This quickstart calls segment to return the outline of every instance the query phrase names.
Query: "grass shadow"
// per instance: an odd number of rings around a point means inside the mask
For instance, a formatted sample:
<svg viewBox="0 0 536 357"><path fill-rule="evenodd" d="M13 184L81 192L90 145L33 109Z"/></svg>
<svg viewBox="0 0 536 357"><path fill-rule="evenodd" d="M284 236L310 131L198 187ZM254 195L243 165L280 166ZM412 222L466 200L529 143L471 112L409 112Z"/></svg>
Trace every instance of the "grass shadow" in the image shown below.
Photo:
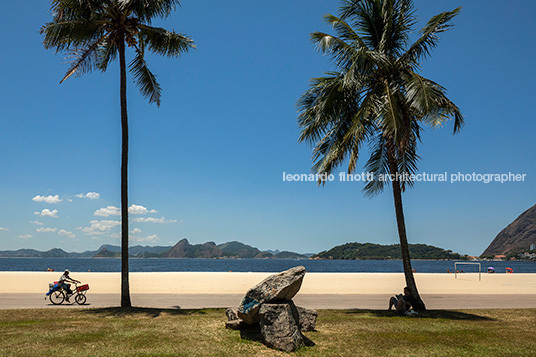
<svg viewBox="0 0 536 357"><path fill-rule="evenodd" d="M264 341L258 324L254 324L256 325L250 325L246 328L240 330L240 335L241 339L243 339L257 342L264 343Z"/></svg>
<svg viewBox="0 0 536 357"><path fill-rule="evenodd" d="M208 309L183 309L179 306L172 308L156 308L134 307L126 308L118 307L114 307L98 308L85 310L85 313L103 316L119 317L136 316L142 316L155 318L160 316L163 312L170 315L201 315L206 314Z"/></svg>
<svg viewBox="0 0 536 357"><path fill-rule="evenodd" d="M240 330L240 335L241 339L257 342L265 344L265 342L261 332L259 324L255 324L249 326L246 328ZM316 345L312 340L307 337L308 336L303 335L304 345L308 347L312 347Z"/></svg>
<svg viewBox="0 0 536 357"><path fill-rule="evenodd" d="M421 312L417 315L413 316L406 316L397 314L395 311L380 310L358 309L354 309L350 310L346 310L345 313L348 314L370 314L376 317L391 318L397 317L416 318L439 319L455 320L476 321L495 321L495 319L488 317L459 311L449 310L429 310Z"/></svg>

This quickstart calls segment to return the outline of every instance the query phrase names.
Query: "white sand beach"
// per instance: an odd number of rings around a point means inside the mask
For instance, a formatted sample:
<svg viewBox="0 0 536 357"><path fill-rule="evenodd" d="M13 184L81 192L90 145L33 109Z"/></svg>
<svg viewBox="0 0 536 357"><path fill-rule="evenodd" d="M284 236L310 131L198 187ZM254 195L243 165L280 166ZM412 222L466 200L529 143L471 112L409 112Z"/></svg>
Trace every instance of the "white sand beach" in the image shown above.
<svg viewBox="0 0 536 357"><path fill-rule="evenodd" d="M130 273L130 286L132 294L243 294L250 288L271 274L269 273L213 272L144 272L142 273ZM415 273L415 277L420 294L472 294L485 295L508 294L536 294L536 274L483 274L480 282L477 273L458 274L457 280L452 274ZM405 284L404 275L400 273L307 273L303 282L300 294L393 294L401 291ZM0 293L47 293L48 283L57 280L62 274L57 272L0 272ZM115 294L120 292L120 273L83 273L71 272L73 278L89 284L92 294Z"/></svg>
<svg viewBox="0 0 536 357"><path fill-rule="evenodd" d="M216 308L237 306L247 290L271 274L267 273L204 272L156 272L152 273L130 273L130 289L133 306L161 308ZM477 273L458 274L458 280L451 274L416 273L415 276L420 293L429 309L518 308L536 308L536 274L483 274L480 282ZM405 282L403 273L307 273L305 277L300 291L293 300L301 306L319 309L386 309L389 297L402 292ZM61 274L57 272L0 272L0 309L37 308L59 308L45 299L45 294L48 290L48 283L57 280ZM72 303L60 307L89 307L93 308L118 306L120 299L120 273L105 273L71 272L72 277L90 285L87 305L79 306Z"/></svg>

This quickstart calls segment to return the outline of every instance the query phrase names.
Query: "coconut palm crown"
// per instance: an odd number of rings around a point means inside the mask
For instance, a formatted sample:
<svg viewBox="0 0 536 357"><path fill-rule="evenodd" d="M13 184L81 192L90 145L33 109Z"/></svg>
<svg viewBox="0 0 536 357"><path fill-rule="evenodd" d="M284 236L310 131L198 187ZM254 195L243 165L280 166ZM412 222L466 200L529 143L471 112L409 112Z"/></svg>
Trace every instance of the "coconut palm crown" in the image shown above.
<svg viewBox="0 0 536 357"><path fill-rule="evenodd" d="M68 52L73 59L70 67L60 83L73 75L80 75L95 70L106 71L110 63L118 57L120 64L120 94L122 141L121 168L121 241L122 253L121 306L127 307L131 306L129 290L128 267L128 123L126 91L127 87L126 76L126 47L130 48L136 53L128 67L140 91L150 102L161 105L161 88L154 75L149 69L145 60L146 51L173 58L195 47L192 40L186 35L151 26L151 21L156 18L166 18L181 3L177 0L52 0L52 21L45 24L40 31L44 36L43 43L46 49L55 48L57 52Z"/></svg>
<svg viewBox="0 0 536 357"><path fill-rule="evenodd" d="M46 49L55 48L57 52L69 52L74 60L61 82L73 75L81 75L95 69L105 71L110 63L125 51L125 45L133 49L136 55L130 63L129 68L141 92L150 102L160 105L161 99L161 88L154 75L149 69L145 60L146 49L150 52L171 57L176 57L194 47L193 40L185 35L166 30L162 28L149 26L154 18L167 18L180 2L176 0L52 0L52 9L53 20L42 27L40 32L45 35L43 43Z"/></svg>
<svg viewBox="0 0 536 357"><path fill-rule="evenodd" d="M450 119L454 119L454 133L458 132L464 124L464 119L458 107L447 97L445 88L420 74L420 62L429 56L433 48L437 46L440 34L452 27L451 20L459 13L460 8L433 16L420 31L415 41L410 43L410 34L416 22L413 0L342 0L339 16L325 15L325 21L334 29L335 35L321 32L313 32L310 37L320 51L331 58L336 70L327 73L322 77L313 79L309 88L298 101L299 114L298 123L301 129L300 141L312 144L313 173L329 174L337 167L348 162L348 173L354 173L364 145L370 146L371 154L365 165L366 171L371 172L374 178L365 185L364 194L373 196L383 191L386 184L392 184L398 231L401 245L406 283L420 304L416 307L424 311L425 307L418 293L411 267L403 211L401 192L414 184L409 175L416 173L418 160L417 147L424 126L438 128ZM387 177L392 180L380 179Z"/></svg>

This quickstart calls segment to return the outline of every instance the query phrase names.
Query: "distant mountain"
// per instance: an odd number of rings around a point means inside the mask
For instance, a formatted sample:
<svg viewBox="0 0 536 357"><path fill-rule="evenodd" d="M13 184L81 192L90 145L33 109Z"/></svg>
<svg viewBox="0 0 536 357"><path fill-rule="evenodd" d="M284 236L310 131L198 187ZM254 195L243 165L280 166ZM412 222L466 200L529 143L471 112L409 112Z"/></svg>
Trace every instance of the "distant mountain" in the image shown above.
<svg viewBox="0 0 536 357"><path fill-rule="evenodd" d="M56 248L52 249L43 253L43 257L62 257L62 258L71 256L70 254L62 250L62 249L61 249Z"/></svg>
<svg viewBox="0 0 536 357"><path fill-rule="evenodd" d="M506 255L528 252L531 244L536 244L536 204L534 206L525 211L510 224L498 234L489 246L482 254L482 256Z"/></svg>
<svg viewBox="0 0 536 357"><path fill-rule="evenodd" d="M120 252L108 250L106 247L103 247L98 253L93 256L93 258L117 258L121 257L121 253Z"/></svg>
<svg viewBox="0 0 536 357"><path fill-rule="evenodd" d="M40 257L43 252L41 252L31 249L19 249L21 250L12 251L14 250L2 251L0 253L0 257Z"/></svg>
<svg viewBox="0 0 536 357"><path fill-rule="evenodd" d="M139 245L135 246L129 246L129 254L132 256L136 256L143 255L147 253L154 254L159 254L167 251L171 249L171 246L142 246ZM121 247L112 245L104 244L96 251L99 252L103 249L105 249L111 252L115 252L120 253L121 251ZM91 256L93 256L97 253L95 253Z"/></svg>
<svg viewBox="0 0 536 357"><path fill-rule="evenodd" d="M253 258L257 259L261 259L272 258L275 256L273 254L267 251L262 251Z"/></svg>
<svg viewBox="0 0 536 357"><path fill-rule="evenodd" d="M174 246L169 250L160 255L165 258L264 258L273 256L267 252L262 252L256 248L236 241L224 243L217 246L214 242L209 242L202 244L190 244L187 239L182 239Z"/></svg>
<svg viewBox="0 0 536 357"><path fill-rule="evenodd" d="M291 252L280 252L277 250L275 255L267 251L262 251L249 245L236 241L229 242L217 245L213 242L208 242L201 244L190 244L187 239L182 239L173 246L133 246L129 247L129 256L136 258L252 258L256 259L271 258L287 259L306 258L306 256ZM120 258L121 247L113 245L106 244L94 251L86 251L81 253L73 252L69 253L57 248L44 252L31 249L22 249L15 251L0 251L0 257L60 257L83 258Z"/></svg>
<svg viewBox="0 0 536 357"><path fill-rule="evenodd" d="M401 252L399 244L391 245L382 245L370 243L349 243L337 246L327 251L324 251L312 256L312 259L330 259L353 260L373 260L396 259L401 259ZM449 250L445 250L441 248L423 244L410 244L409 248L411 259L427 259L434 260L451 259L456 260L465 259L464 257Z"/></svg>
<svg viewBox="0 0 536 357"><path fill-rule="evenodd" d="M208 242L203 244L199 244L191 245L187 239L182 239L174 246L170 250L163 252L161 256L165 258L211 258L220 257L222 252L216 245L214 242Z"/></svg>
<svg viewBox="0 0 536 357"><path fill-rule="evenodd" d="M31 249L22 249L15 251L0 251L0 257L71 257L73 253L68 253L60 249L55 248L48 251L43 252Z"/></svg>
<svg viewBox="0 0 536 357"><path fill-rule="evenodd" d="M273 255L268 252L262 252L258 249L254 247L235 241L219 244L218 247L222 252L222 257L248 258L265 258L270 257Z"/></svg>

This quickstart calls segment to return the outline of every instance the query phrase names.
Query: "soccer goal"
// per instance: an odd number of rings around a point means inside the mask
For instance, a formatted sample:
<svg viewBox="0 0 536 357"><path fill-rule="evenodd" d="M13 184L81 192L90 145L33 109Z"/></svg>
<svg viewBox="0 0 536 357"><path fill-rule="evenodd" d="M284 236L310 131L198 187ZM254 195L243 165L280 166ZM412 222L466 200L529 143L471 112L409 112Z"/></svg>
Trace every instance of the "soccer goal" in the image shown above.
<svg viewBox="0 0 536 357"><path fill-rule="evenodd" d="M481 263L467 262L456 262L455 261L454 266L455 279L457 279L458 270L457 267L459 265L478 265L479 275L479 281L481 281Z"/></svg>

